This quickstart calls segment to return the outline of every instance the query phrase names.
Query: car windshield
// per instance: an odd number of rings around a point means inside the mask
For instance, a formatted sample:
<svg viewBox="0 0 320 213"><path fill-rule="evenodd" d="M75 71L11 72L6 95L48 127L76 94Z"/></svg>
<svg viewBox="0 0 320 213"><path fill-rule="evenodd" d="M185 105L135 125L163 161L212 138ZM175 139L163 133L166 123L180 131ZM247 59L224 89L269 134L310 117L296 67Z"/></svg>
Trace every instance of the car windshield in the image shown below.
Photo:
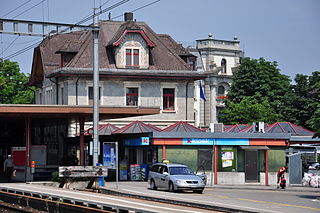
<svg viewBox="0 0 320 213"><path fill-rule="evenodd" d="M193 172L190 168L186 167L169 167L170 173L170 175L190 175L194 174Z"/></svg>

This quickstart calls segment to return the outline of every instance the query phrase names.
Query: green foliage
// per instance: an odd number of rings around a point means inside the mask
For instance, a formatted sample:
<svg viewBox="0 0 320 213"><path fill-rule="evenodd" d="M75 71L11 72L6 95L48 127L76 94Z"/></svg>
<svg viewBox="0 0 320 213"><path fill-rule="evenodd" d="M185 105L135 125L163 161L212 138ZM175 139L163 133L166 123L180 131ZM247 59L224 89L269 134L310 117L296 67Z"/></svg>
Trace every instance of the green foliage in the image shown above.
<svg viewBox="0 0 320 213"><path fill-rule="evenodd" d="M313 72L311 76L299 74L295 75L295 84L291 85L289 77L281 74L276 62L268 62L262 58L257 59L244 58L238 70L233 77L233 82L228 93L229 99L225 101L226 107L219 115L219 121L228 124L250 124L255 121L262 121L269 123L285 121L290 122L316 132L316 136L320 137L320 71Z"/></svg>
<svg viewBox="0 0 320 213"><path fill-rule="evenodd" d="M276 62L268 62L261 58L259 60L247 58L244 58L238 70L233 77L233 82L228 93L229 98L226 102L226 107L219 116L219 120L226 124L235 124L239 123L248 124L254 121L263 121L269 123L277 121L283 121L283 117L281 113L286 107L283 103L288 94L290 94L290 81L289 77L281 74Z"/></svg>
<svg viewBox="0 0 320 213"><path fill-rule="evenodd" d="M254 99L251 97L244 97L239 104L231 101L227 101L225 110L220 115L219 119L221 119L224 123L233 124L252 124L252 122L259 121L263 121L267 123L273 123L277 121L282 119L281 115L274 112L274 111L266 100L265 100L261 103L259 103Z"/></svg>
<svg viewBox="0 0 320 213"><path fill-rule="evenodd" d="M292 91L290 96L287 99L287 110L284 114L286 120L298 125L302 126L310 130L320 133L320 72L313 72L311 76L301 75L302 74L297 74L294 80L295 80L296 84L291 86Z"/></svg>
<svg viewBox="0 0 320 213"><path fill-rule="evenodd" d="M20 68L16 62L12 62L8 60L2 61L0 59L0 104L29 104L34 103L34 87L28 87L27 83L28 81L29 75L23 74L25 73L20 72Z"/></svg>

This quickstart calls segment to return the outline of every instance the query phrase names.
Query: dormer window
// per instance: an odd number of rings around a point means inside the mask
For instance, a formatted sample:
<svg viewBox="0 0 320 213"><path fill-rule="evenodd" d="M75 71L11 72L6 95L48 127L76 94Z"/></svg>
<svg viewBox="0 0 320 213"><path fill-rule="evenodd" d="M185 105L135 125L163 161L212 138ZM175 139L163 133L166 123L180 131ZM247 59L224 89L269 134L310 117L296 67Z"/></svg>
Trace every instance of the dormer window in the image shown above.
<svg viewBox="0 0 320 213"><path fill-rule="evenodd" d="M126 49L126 65L127 67L134 66L136 67L139 66L139 49Z"/></svg>
<svg viewBox="0 0 320 213"><path fill-rule="evenodd" d="M126 22L123 26L127 28L122 31L117 32L115 37L109 42L108 47L113 47L114 53L115 64L117 68L125 68L144 69L148 69L150 64L149 63L151 48L157 46L150 39L144 31L134 22Z"/></svg>

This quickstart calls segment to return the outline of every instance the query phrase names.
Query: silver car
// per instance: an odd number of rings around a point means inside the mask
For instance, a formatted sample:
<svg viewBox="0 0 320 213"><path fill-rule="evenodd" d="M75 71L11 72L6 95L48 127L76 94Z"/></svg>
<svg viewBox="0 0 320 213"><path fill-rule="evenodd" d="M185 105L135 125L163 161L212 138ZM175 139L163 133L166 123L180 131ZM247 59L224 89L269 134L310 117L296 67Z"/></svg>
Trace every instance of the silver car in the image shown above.
<svg viewBox="0 0 320 213"><path fill-rule="evenodd" d="M167 189L172 192L179 190L193 190L193 191L201 194L203 192L205 185L205 179L197 175L188 167L184 165L180 164L175 164L155 163L150 169L148 177L148 182L151 189L156 190L159 188L163 188Z"/></svg>

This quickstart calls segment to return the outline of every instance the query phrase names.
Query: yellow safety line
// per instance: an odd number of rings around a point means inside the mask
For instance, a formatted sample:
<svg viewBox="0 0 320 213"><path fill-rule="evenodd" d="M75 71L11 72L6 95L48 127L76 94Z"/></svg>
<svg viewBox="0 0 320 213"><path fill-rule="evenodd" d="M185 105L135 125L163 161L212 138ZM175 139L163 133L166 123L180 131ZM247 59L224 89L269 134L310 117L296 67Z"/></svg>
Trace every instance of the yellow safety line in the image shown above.
<svg viewBox="0 0 320 213"><path fill-rule="evenodd" d="M261 203L266 203L285 206L295 207L308 209L315 210L320 210L320 208L315 208L304 206L293 205L289 204L279 203L264 201L252 200L251 199L237 198L238 200L242 200Z"/></svg>

